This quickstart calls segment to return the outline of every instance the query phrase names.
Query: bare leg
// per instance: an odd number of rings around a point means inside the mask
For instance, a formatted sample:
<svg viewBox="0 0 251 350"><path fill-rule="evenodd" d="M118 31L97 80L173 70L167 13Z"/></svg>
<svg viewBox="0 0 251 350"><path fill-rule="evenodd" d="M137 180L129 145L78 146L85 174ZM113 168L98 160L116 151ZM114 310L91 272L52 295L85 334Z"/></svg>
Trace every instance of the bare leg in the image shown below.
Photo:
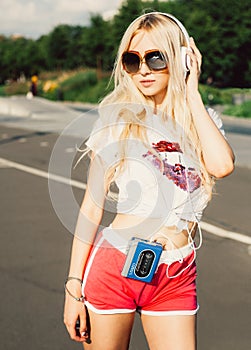
<svg viewBox="0 0 251 350"><path fill-rule="evenodd" d="M135 313L117 314L105 315L101 315L88 310L90 318L91 330L90 334L91 343L89 344L84 343L84 350L127 350L129 346L130 337L133 324L134 318Z"/></svg>
<svg viewBox="0 0 251 350"><path fill-rule="evenodd" d="M196 315L182 316L150 316L142 315L142 322L143 326L149 346L151 350L196 350Z"/></svg>

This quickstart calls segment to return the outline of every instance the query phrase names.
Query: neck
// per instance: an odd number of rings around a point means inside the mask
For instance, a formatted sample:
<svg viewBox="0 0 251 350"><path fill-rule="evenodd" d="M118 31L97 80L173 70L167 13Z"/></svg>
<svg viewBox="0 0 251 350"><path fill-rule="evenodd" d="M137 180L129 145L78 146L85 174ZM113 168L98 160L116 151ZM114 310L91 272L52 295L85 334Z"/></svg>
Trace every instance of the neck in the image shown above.
<svg viewBox="0 0 251 350"><path fill-rule="evenodd" d="M153 97L154 107L154 112L156 113L159 108L161 108L161 106L163 102L166 95L166 90L164 91L160 94L157 94L159 95Z"/></svg>

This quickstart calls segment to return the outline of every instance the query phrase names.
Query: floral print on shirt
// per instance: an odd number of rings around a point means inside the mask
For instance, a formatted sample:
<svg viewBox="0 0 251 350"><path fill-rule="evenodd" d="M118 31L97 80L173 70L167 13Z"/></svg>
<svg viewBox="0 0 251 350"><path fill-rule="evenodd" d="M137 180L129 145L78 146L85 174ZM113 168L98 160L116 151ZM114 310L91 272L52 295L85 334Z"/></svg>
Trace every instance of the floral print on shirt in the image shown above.
<svg viewBox="0 0 251 350"><path fill-rule="evenodd" d="M181 189L191 193L200 187L201 183L200 172L195 169L196 168L190 167L186 168L185 166L181 164L181 160L173 165L168 163L168 153L173 152L182 154L183 153L178 143L174 143L165 141L160 141L157 143L152 143L152 146L157 153L158 153L159 157L149 150L146 154L143 154L143 157L151 162L158 170L163 171L163 175L165 176Z"/></svg>

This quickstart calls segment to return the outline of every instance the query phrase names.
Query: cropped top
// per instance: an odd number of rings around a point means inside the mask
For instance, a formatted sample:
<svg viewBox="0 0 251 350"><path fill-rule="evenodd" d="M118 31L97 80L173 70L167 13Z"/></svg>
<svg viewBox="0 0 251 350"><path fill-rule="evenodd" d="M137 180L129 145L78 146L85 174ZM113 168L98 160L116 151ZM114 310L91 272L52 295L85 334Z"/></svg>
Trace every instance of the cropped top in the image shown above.
<svg viewBox="0 0 251 350"><path fill-rule="evenodd" d="M117 202L117 213L135 215L146 218L160 218L165 226L176 226L179 230L186 229L188 222L200 222L203 212L209 200L209 196L203 184L200 169L200 165L194 148L186 139L183 128L169 118L165 121L159 116L147 111L144 121L140 120L137 122L142 125L146 131L146 141L142 141L131 132L127 135L127 139L121 139L121 135L127 124L124 118L119 116L122 106L118 107L109 106L103 108L89 138L86 143L87 147L93 151L102 161L106 169L117 164L123 158L123 167L119 170L115 166L116 172L115 181L119 191ZM223 134L222 122L218 115L213 109L209 108L208 113ZM125 109L131 108L126 105Z"/></svg>

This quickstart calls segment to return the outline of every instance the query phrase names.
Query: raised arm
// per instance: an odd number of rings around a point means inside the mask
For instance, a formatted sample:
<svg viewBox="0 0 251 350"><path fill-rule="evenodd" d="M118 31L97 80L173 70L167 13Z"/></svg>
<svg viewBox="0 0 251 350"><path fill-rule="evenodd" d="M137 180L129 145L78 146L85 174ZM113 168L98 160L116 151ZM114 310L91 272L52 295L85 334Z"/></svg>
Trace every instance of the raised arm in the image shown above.
<svg viewBox="0 0 251 350"><path fill-rule="evenodd" d="M205 108L200 94L198 90L198 77L200 72L201 60L201 55L192 38L190 44L193 52L188 52L191 59L191 67L189 76L187 80L187 102L190 107L195 125L202 147L203 156L206 167L209 173L217 178L220 178L226 176L232 172L234 168L234 154L229 144L220 131L210 116Z"/></svg>

